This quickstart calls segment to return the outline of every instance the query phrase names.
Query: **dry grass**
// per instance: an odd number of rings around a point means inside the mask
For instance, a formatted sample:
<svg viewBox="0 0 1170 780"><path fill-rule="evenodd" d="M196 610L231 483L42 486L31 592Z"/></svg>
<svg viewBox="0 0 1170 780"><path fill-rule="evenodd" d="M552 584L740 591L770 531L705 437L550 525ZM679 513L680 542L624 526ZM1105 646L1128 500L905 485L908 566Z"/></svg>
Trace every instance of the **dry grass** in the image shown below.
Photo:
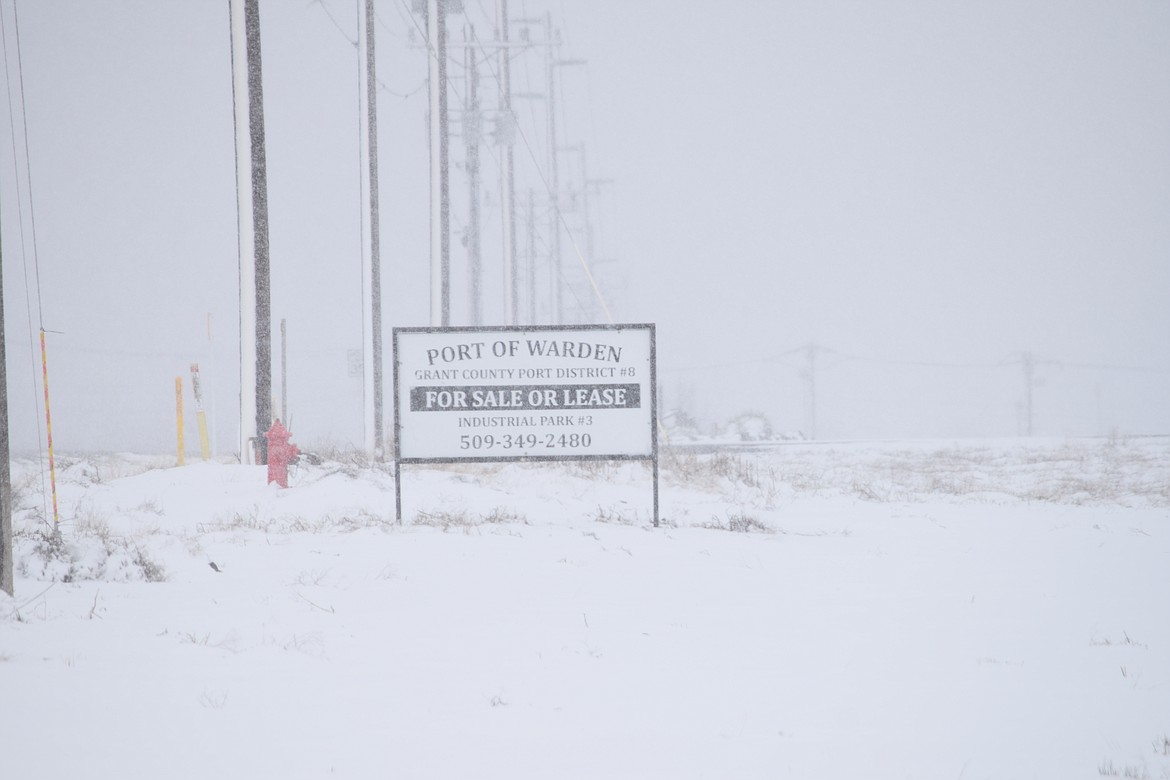
<svg viewBox="0 0 1170 780"><path fill-rule="evenodd" d="M962 502L1031 502L1070 505L1170 506L1170 451L1165 442L1144 442L1140 440L1084 440L1058 444L1025 442L1013 447L954 446L931 449L837 449L829 445L751 451L713 450L705 453L678 447L664 451L662 461L665 477L673 484L733 494L739 503L769 508L781 499L837 494L871 502L912 502L943 497Z"/></svg>

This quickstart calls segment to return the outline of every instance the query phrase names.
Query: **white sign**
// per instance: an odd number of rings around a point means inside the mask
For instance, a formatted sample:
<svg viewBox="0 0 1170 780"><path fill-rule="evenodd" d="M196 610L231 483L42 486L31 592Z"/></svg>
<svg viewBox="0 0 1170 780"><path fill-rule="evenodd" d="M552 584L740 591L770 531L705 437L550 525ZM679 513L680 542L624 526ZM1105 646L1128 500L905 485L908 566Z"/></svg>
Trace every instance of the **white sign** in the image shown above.
<svg viewBox="0 0 1170 780"><path fill-rule="evenodd" d="M656 458L655 357L654 326L642 324L568 328L546 327L419 329L394 328L394 379L396 406L396 459L401 461L617 458Z"/></svg>

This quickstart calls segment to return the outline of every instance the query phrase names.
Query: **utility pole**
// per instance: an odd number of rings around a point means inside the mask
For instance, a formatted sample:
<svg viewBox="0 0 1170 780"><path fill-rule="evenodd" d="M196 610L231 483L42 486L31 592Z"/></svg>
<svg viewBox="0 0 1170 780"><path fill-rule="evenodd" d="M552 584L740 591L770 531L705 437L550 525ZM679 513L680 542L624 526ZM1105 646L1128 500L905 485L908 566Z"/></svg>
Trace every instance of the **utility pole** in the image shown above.
<svg viewBox="0 0 1170 780"><path fill-rule="evenodd" d="M806 348L806 357L807 363L806 367L802 372L802 376L807 382L807 393L809 436L810 440L816 440L817 436L816 370L816 357L819 347L814 344L809 344Z"/></svg>
<svg viewBox="0 0 1170 780"><path fill-rule="evenodd" d="M7 390L2 263L0 261L0 590L6 593L10 596L14 596L14 565L12 521L12 493L10 463L10 444Z"/></svg>
<svg viewBox="0 0 1170 780"><path fill-rule="evenodd" d="M552 19L551 12L546 14L547 116L550 213L550 240L551 252L550 261L552 324L561 324L563 316L562 301L560 242L560 217L558 199L558 169L556 123L554 89L554 49Z"/></svg>
<svg viewBox="0 0 1170 780"><path fill-rule="evenodd" d="M562 324L564 320L563 299L563 279L561 261L561 218L560 208L558 147L556 123L555 76L556 67L585 64L585 60L555 60L555 43L551 12L545 16L547 79L548 181L550 201L551 273L553 316L553 324Z"/></svg>
<svg viewBox="0 0 1170 780"><path fill-rule="evenodd" d="M263 435L271 421L271 312L266 168L259 13L257 0L229 0L233 62L233 84L236 136L237 196L239 206L241 387L241 463L267 463L266 442Z"/></svg>
<svg viewBox="0 0 1170 780"><path fill-rule="evenodd" d="M1025 387L1025 415L1026 435L1030 438L1033 434L1033 389L1035 385L1035 362L1032 352L1024 352L1021 361L1024 375Z"/></svg>
<svg viewBox="0 0 1170 780"><path fill-rule="evenodd" d="M478 68L474 26L470 26L465 47L465 60L467 88L463 120L463 132L466 151L466 165L469 189L469 204L467 238L469 270L470 323L475 326L482 325L482 266L479 205L480 195L480 169L479 148L481 129L481 117L478 93Z"/></svg>
<svg viewBox="0 0 1170 780"><path fill-rule="evenodd" d="M366 451L379 461L383 453L383 395L380 250L377 150L375 32L373 0L358 0L359 88L360 151L362 262L363 322L363 413Z"/></svg>
<svg viewBox="0 0 1170 780"><path fill-rule="evenodd" d="M427 0L427 17L430 117L431 211L431 326L436 327L448 327L450 323L449 201L448 182L448 140L446 48L446 3L442 0Z"/></svg>
<svg viewBox="0 0 1170 780"><path fill-rule="evenodd" d="M533 189L529 187L527 202L527 250L528 312L528 324L533 325L537 324L537 310L536 303L537 299L536 268L536 232L535 195Z"/></svg>
<svg viewBox="0 0 1170 780"><path fill-rule="evenodd" d="M280 418L287 428L289 421L287 410L287 334L286 321L283 317L280 322L280 362L281 384Z"/></svg>
<svg viewBox="0 0 1170 780"><path fill-rule="evenodd" d="M497 31L500 80L499 100L500 114L497 142L503 146L503 164L500 184L503 227L503 267L505 324L514 325L518 323L518 279L515 248L516 232L514 178L514 158L513 151L515 118L512 111L511 98L511 70L510 66L508 0L497 0Z"/></svg>

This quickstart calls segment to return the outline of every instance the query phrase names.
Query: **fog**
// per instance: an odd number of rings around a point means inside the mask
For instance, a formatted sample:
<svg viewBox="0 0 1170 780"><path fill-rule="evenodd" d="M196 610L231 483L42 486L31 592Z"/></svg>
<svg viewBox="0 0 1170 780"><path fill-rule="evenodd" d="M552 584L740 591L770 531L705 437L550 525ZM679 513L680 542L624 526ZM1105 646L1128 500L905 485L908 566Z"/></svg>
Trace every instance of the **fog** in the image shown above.
<svg viewBox="0 0 1170 780"><path fill-rule="evenodd" d="M519 255L536 254L537 322L551 325L545 19L557 30L555 85L565 323L652 322L656 325L662 408L683 410L708 430L747 410L766 415L775 430L833 438L1144 434L1170 432L1170 8L1159 0L936 3L511 1L512 37L535 43L512 59ZM14 450L34 450L44 437L39 330L46 330L54 445L60 450L172 451L175 438L175 376L183 376L191 414L189 365L199 362L218 452L230 455L239 439L238 264L228 2L19 2L19 70L13 0L2 0L9 122L0 123L0 198L10 415ZM362 381L350 372L350 352L361 348L357 2L261 2L274 354L280 356L279 321L288 323L288 415L295 442L354 446L362 442ZM387 386L391 327L429 325L429 244L426 49L407 0L379 0L376 7L381 250ZM497 91L492 0L464 0L465 12L450 16L452 325L470 325L465 237L469 212L462 131L464 41L473 25L481 45L480 91L491 132ZM488 138L482 147L483 324L503 323L499 178L501 151ZM530 190L537 225L526 223ZM603 307L583 269L593 272Z"/></svg>

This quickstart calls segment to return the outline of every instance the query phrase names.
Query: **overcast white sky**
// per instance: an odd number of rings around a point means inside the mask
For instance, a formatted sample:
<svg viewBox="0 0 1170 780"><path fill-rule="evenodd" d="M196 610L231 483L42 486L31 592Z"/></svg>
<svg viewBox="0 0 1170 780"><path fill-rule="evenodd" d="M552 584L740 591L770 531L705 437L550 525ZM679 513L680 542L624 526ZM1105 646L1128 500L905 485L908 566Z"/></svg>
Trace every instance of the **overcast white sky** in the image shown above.
<svg viewBox="0 0 1170 780"><path fill-rule="evenodd" d="M511 0L513 18L551 18L561 37L557 57L587 59L588 65L558 68L558 144L584 144L588 178L611 179L591 202L597 280L617 321L657 323L660 377L667 406L680 404L708 422L759 409L781 430L811 430L807 345L815 345L816 432L819 437L1013 435L1022 430L1023 353L1035 356L1034 429L1047 435L1170 432L1170 6L1161 0L989 2L668 2L657 0ZM11 415L16 448L30 449L37 436L38 327L48 333L55 444L62 449L170 449L174 436L174 378L198 360L214 396L209 402L222 451L236 439L238 276L228 2L25 0L18 4L36 237L34 264L19 94L7 91L14 124L0 122L0 188ZM361 442L361 381L348 375L347 352L360 347L356 1L261 2L275 321L288 319L290 423L297 441ZM428 324L428 205L425 58L406 0L377 3L382 251L388 367L390 327ZM533 188L540 218L546 209L547 145L544 99L516 99L523 139L516 152L520 198ZM484 254L488 324L500 323L498 151L484 147ZM453 324L466 324L464 229L467 212L461 139L452 138ZM490 41L493 1L465 0L466 13L449 20L454 61L469 22ZM516 92L544 93L544 50L538 47L512 60ZM566 238L570 319L597 321L572 250ZM9 85L17 84L13 0L2 0ZM568 189L581 181L580 153L565 151L559 176ZM494 105L494 69L484 66L484 105ZM587 245L579 214L572 214L573 241ZM452 83L453 110L466 89Z"/></svg>

